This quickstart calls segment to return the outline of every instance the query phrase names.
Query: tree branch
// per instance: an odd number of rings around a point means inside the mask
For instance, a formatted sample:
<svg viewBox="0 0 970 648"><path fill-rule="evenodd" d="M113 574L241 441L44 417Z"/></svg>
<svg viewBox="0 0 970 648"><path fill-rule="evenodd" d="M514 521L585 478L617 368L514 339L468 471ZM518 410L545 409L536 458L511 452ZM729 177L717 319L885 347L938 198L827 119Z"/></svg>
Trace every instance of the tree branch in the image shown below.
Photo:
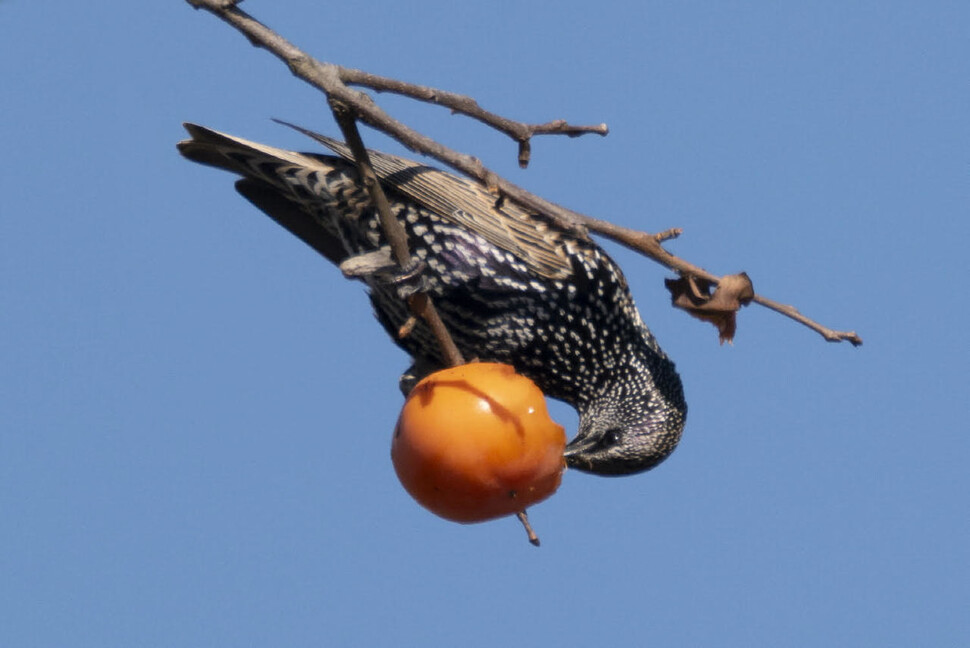
<svg viewBox="0 0 970 648"><path fill-rule="evenodd" d="M530 138L537 135L559 134L574 137L591 133L603 136L608 134L609 130L606 124L580 126L572 125L563 120L555 120L542 124L526 124L512 120L483 109L474 98L448 91L401 81L350 68L340 68L341 81L350 85L364 86L379 92L389 92L449 108L452 112L465 115L507 135L519 143L519 153L518 160L521 168L527 168L531 152Z"/></svg>
<svg viewBox="0 0 970 648"><path fill-rule="evenodd" d="M862 338L854 331L838 331L825 327L801 314L797 309L792 306L783 304L756 294L752 300L761 305L796 321L819 333L826 341L835 342L847 341L854 346L861 346L863 342Z"/></svg>
<svg viewBox="0 0 970 648"><path fill-rule="evenodd" d="M375 104L368 94L350 88L348 84L368 87L379 92L390 92L446 107L477 120L508 135L519 144L519 163L523 166L528 163L531 136L542 134L561 134L576 136L586 133L608 134L607 126L573 126L561 121L532 125L516 122L483 110L473 98L428 87L411 84L316 60L264 25L236 7L238 0L186 0L193 7L206 10L228 23L247 37L253 45L265 49L285 62L293 74L325 93L331 101L337 101L353 110L357 119L395 138L411 150L428 156L478 181L495 194L497 203L507 199L548 218L577 237L587 238L590 231L603 235L682 275L701 277L717 285L719 277L666 251L661 243L680 234L680 230L672 229L656 234L629 229L567 209L543 199L500 177L475 158L452 150L393 118ZM857 347L863 340L854 332L829 329L806 317L790 306L756 295L754 301L811 328L830 341L848 341Z"/></svg>

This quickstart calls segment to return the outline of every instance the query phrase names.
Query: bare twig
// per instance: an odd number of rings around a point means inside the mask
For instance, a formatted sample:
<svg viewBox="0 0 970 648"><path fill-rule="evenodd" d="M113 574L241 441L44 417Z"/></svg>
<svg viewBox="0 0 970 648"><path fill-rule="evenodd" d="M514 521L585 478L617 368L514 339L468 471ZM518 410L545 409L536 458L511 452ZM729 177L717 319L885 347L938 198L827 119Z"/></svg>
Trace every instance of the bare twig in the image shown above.
<svg viewBox="0 0 970 648"><path fill-rule="evenodd" d="M716 285L718 277L666 251L661 244L680 231L673 228L659 234L652 234L623 227L578 213L545 200L500 177L475 158L452 150L396 120L378 107L368 95L350 88L348 84L365 86L380 92L393 92L424 101L439 104L476 119L505 133L519 142L519 163L528 163L531 135L556 133L574 136L588 132L607 134L606 126L573 126L557 121L539 125L529 125L511 121L483 110L472 98L431 88L401 82L316 60L238 8L233 0L187 0L193 7L209 11L231 25L247 37L253 45L267 50L285 62L293 74L327 94L328 98L349 106L360 121L395 138L411 150L427 155L476 180L495 193L497 202L507 199L548 218L577 237L584 238L592 231L618 242L682 275L704 278ZM802 315L795 309L757 295L753 300L818 332L828 341L846 340L856 346L862 343L857 333L831 330Z"/></svg>
<svg viewBox="0 0 970 648"><path fill-rule="evenodd" d="M826 341L835 342L847 341L854 346L859 346L863 344L862 338L854 331L838 331L827 328L804 316L793 306L782 304L759 295L755 295L753 301L798 322L819 333Z"/></svg>
<svg viewBox="0 0 970 648"><path fill-rule="evenodd" d="M398 338L401 339L408 337L410 335L418 321L418 318L412 314L407 319L404 323L399 329L397 333Z"/></svg>
<svg viewBox="0 0 970 648"><path fill-rule="evenodd" d="M371 164L368 153L357 128L355 114L349 107L336 100L331 99L330 103L333 114L356 161L360 177L378 212L382 229L388 241L395 260L402 269L406 270L412 268L412 260L404 227L392 213L387 199ZM450 366L464 365L464 359L438 314L430 298L424 293L417 293L408 298L408 306L413 314L424 319L435 336L446 362Z"/></svg>
<svg viewBox="0 0 970 648"><path fill-rule="evenodd" d="M350 68L340 68L340 78L345 84L367 87L378 92L389 92L449 108L452 112L462 114L479 121L507 135L519 143L519 153L518 160L521 167L526 168L529 162L531 149L530 138L536 135L558 134L573 137L591 133L605 136L610 131L605 123L579 126L570 124L564 120L555 120L542 124L527 124L512 120L483 109L474 98L448 91L401 81Z"/></svg>
<svg viewBox="0 0 970 648"><path fill-rule="evenodd" d="M654 235L618 226L608 222L591 219L590 230L596 231L633 250L641 253L684 276L691 276L704 279L715 285L719 284L721 278L706 270L671 254L662 247L662 241L679 236L682 230L676 228ZM832 342L848 341L854 346L860 346L863 342L861 337L854 331L840 331L828 328L803 315L795 308L756 294L753 301L806 326L822 335L825 340Z"/></svg>
<svg viewBox="0 0 970 648"><path fill-rule="evenodd" d="M445 325L434 307L430 297L424 293L418 293L408 298L408 304L412 312L425 320L438 342L448 366L456 366L464 363L465 361L452 339Z"/></svg>
<svg viewBox="0 0 970 648"><path fill-rule="evenodd" d="M331 100L331 109L349 147L354 156L362 182L378 212L382 228L391 248L392 253L399 266L404 270L411 268L411 257L405 230L402 225L391 213L389 204L370 161L368 151L364 145L357 128L355 115L349 107L336 100Z"/></svg>
<svg viewBox="0 0 970 648"><path fill-rule="evenodd" d="M526 512L524 510L516 514L518 519L528 534L528 538L530 543L537 547L540 546L540 542L539 538L531 526Z"/></svg>
<svg viewBox="0 0 970 648"><path fill-rule="evenodd" d="M656 234L654 236L658 243L663 243L664 241L674 239L680 236L684 231L680 228L672 228Z"/></svg>

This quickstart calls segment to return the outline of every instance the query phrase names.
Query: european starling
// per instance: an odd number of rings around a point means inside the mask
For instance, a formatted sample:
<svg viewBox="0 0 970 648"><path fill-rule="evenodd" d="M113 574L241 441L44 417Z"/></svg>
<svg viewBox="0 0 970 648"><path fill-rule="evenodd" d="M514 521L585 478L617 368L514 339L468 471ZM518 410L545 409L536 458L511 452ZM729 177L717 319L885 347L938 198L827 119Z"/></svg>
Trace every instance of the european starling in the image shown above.
<svg viewBox="0 0 970 648"><path fill-rule="evenodd" d="M402 378L402 389L444 365L438 345L422 321L402 340L397 333L409 315L401 294L419 288L428 292L464 357L511 364L553 398L567 402L580 412L579 432L564 453L569 466L595 474L620 475L649 470L668 456L678 443L685 421L686 405L679 375L641 318L620 268L593 240L558 227L554 221L510 203L497 204L494 196L475 182L406 159L371 151L371 159L394 213L405 227L415 267L395 270L376 214L346 144L299 128L334 152L336 156L289 152L186 123L191 139L180 142L177 148L188 159L240 174L235 188L252 203L346 272L364 279L378 320L398 344L411 355L415 363Z"/></svg>

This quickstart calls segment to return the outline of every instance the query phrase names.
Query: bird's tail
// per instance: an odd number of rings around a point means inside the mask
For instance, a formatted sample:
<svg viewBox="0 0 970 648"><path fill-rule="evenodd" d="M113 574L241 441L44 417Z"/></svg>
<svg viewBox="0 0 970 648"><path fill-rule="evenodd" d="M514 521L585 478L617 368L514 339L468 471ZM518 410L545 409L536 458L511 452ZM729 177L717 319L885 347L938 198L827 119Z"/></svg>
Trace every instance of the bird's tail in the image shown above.
<svg viewBox="0 0 970 648"><path fill-rule="evenodd" d="M198 163L226 170L243 177L235 183L238 192L281 225L337 265L348 256L335 227L331 210L337 200L330 190L334 175L340 175L345 183L350 181L345 174L354 172L337 158L299 153L261 144L219 132L187 122L184 126L192 138L178 142L177 148L184 157Z"/></svg>
<svg viewBox="0 0 970 648"><path fill-rule="evenodd" d="M274 183L279 176L279 167L286 166L302 169L328 171L331 167L322 163L319 157L294 152L258 143L223 133L191 123L182 124L192 138L178 142L177 147L182 155L195 162L224 169L246 177L255 177Z"/></svg>

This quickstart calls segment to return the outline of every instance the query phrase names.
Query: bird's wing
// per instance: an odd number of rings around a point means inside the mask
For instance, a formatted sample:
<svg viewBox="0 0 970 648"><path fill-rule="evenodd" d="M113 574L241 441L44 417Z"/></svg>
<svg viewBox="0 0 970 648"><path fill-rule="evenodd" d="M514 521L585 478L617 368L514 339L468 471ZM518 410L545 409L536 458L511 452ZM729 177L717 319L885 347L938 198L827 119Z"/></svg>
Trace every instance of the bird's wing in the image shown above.
<svg viewBox="0 0 970 648"><path fill-rule="evenodd" d="M449 219L478 234L492 244L513 254L539 275L552 279L565 278L573 273L573 267L567 255L567 235L547 221L508 201L498 207L496 197L475 182L407 159L375 151L369 151L371 162L378 177L382 183L443 218ZM345 143L285 122L280 122L316 140L346 160L354 161L353 154Z"/></svg>

